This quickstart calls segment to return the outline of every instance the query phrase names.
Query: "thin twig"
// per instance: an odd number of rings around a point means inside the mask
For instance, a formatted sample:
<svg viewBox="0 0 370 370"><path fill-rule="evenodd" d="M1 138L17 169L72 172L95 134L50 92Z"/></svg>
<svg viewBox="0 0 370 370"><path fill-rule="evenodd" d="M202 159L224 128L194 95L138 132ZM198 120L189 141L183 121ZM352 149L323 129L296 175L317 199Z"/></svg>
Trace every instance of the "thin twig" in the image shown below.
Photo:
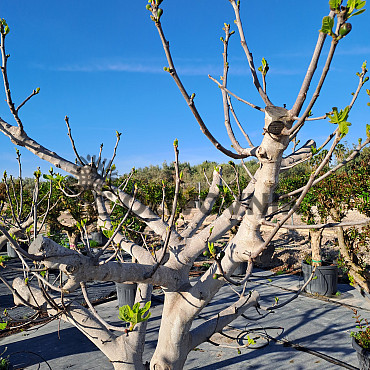
<svg viewBox="0 0 370 370"><path fill-rule="evenodd" d="M242 133L251 148L254 147L253 144L250 139L248 134L245 131L236 115L235 111L234 111L232 103L229 95L227 95L228 102L230 110L233 116L233 117Z"/></svg>
<svg viewBox="0 0 370 370"><path fill-rule="evenodd" d="M189 96L178 75L174 65L170 51L169 44L165 37L161 24L159 20L155 21L155 22L165 53L169 66L168 70L175 82L188 105L190 109L198 123L202 132L211 142L218 150L232 158L236 159L245 158L254 154L249 153L242 155L233 152L227 149L219 143L216 139L210 132L206 126L197 109L194 103L194 96ZM152 3L153 13L155 16L157 11L157 6Z"/></svg>
<svg viewBox="0 0 370 370"><path fill-rule="evenodd" d="M88 296L88 295L85 282L81 282L80 285L85 301L87 304L89 308L95 317L106 329L110 330L114 330L124 332L127 330L125 328L111 325L108 323L101 317L93 306Z"/></svg>
<svg viewBox="0 0 370 370"><path fill-rule="evenodd" d="M313 54L310 64L307 70L306 75L302 84L298 95L296 101L293 106L291 110L292 115L297 116L299 113L306 99L309 88L313 77L317 68L318 62L320 58L323 46L326 40L327 34L320 32L318 38ZM335 15L334 11L330 11L329 15L332 19Z"/></svg>
<svg viewBox="0 0 370 370"><path fill-rule="evenodd" d="M68 135L70 139L74 153L75 153L76 158L81 165L82 166L84 166L84 163L80 157L77 150L72 136L71 129L69 123L69 117L67 116L65 116L65 120L68 130Z"/></svg>
<svg viewBox="0 0 370 370"><path fill-rule="evenodd" d="M235 15L236 19L235 22L237 26L239 33L241 44L247 58L254 84L262 99L266 105L272 105L272 104L267 95L263 90L260 84L256 71L254 63L252 54L249 50L246 41L242 24L240 16L240 2L236 3L236 0L229 0L234 10Z"/></svg>
<svg viewBox="0 0 370 370"><path fill-rule="evenodd" d="M168 224L167 232L163 247L162 246L163 251L158 263L154 266L152 271L145 277L146 279L152 277L158 269L164 260L167 253L167 249L169 244L172 231L174 226L177 207L178 197L179 199L180 186L181 180L179 170L179 162L178 158L179 154L177 139L174 143L175 159L174 165L175 169L175 192L172 207L171 215Z"/></svg>
<svg viewBox="0 0 370 370"><path fill-rule="evenodd" d="M265 109L262 108L241 98L239 96L232 92L221 84L221 83L211 76L209 74L208 76L212 81L216 83L221 90L223 90L235 98L239 101L259 111L264 112L265 112Z"/></svg>
<svg viewBox="0 0 370 370"><path fill-rule="evenodd" d="M23 132L23 123L19 117L13 101L11 96L11 92L7 72L7 62L10 55L6 54L5 47L5 39L6 35L3 24L0 25L1 41L0 47L2 58L2 64L1 68L4 84L6 99L6 101L13 116L21 132Z"/></svg>
<svg viewBox="0 0 370 370"><path fill-rule="evenodd" d="M310 115L311 110L320 94L323 84L329 71L330 67L338 43L339 42L333 39L331 43L331 46L327 57L326 62L323 68L321 76L314 93L306 109L301 117L295 125L289 130L289 134L296 134L300 129L303 125L306 119ZM296 108L293 108L296 110L291 109L291 113L296 116L297 115Z"/></svg>

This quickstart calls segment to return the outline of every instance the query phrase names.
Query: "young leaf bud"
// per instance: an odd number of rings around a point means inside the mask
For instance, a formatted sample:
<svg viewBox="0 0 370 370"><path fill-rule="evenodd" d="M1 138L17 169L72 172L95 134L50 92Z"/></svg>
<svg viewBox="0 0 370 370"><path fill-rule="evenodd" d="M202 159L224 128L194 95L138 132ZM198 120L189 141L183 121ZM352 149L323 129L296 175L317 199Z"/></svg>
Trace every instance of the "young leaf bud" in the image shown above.
<svg viewBox="0 0 370 370"><path fill-rule="evenodd" d="M147 3L146 8L147 10L151 11L152 9L150 5L148 4Z"/></svg>

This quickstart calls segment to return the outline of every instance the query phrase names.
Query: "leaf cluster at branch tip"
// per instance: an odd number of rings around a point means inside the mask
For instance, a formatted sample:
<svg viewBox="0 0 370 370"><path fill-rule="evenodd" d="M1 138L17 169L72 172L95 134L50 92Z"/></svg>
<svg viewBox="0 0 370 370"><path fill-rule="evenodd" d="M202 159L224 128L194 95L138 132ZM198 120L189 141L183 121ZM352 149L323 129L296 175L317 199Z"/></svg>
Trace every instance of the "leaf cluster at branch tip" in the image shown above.
<svg viewBox="0 0 370 370"><path fill-rule="evenodd" d="M3 17L1 20L0 18L0 23L1 33L5 35L7 35L10 31L9 27L7 23Z"/></svg>
<svg viewBox="0 0 370 370"><path fill-rule="evenodd" d="M129 330L131 331L134 329L135 325L141 322L143 322L149 319L151 315L151 311L150 313L149 311L145 317L142 316L150 309L151 303L151 301L148 301L143 308L140 308L140 303L138 302L134 304L132 308L128 305L123 306L119 308L119 316L117 317L123 321L129 322L131 324Z"/></svg>
<svg viewBox="0 0 370 370"><path fill-rule="evenodd" d="M328 115L330 124L331 123L340 125L339 126L339 130L341 134L341 137L343 137L347 134L349 130L348 127L351 126L351 123L347 121L349 113L349 106L347 106L344 110L340 110L338 113L338 107L333 107L333 111L332 114Z"/></svg>

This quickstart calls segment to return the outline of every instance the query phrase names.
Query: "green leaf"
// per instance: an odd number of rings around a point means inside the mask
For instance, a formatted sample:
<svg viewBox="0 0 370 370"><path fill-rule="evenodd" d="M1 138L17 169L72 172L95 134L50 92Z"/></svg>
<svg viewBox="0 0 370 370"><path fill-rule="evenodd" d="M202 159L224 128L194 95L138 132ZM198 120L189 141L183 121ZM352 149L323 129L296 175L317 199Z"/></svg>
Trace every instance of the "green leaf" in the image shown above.
<svg viewBox="0 0 370 370"><path fill-rule="evenodd" d="M53 181L51 180L53 180L53 176L49 175L43 174L43 178L49 180Z"/></svg>
<svg viewBox="0 0 370 370"><path fill-rule="evenodd" d="M8 322L0 322L0 330L4 330L7 326Z"/></svg>
<svg viewBox="0 0 370 370"><path fill-rule="evenodd" d="M136 302L132 308L132 311L135 313L139 312L140 304L138 301L137 304Z"/></svg>
<svg viewBox="0 0 370 370"><path fill-rule="evenodd" d="M262 58L262 66L261 66L257 69L264 75L262 76L266 76L267 73L269 69L269 66L265 58Z"/></svg>
<svg viewBox="0 0 370 370"><path fill-rule="evenodd" d="M329 119L329 123L330 122L334 124L338 124L347 120L349 113L349 107L347 106L344 110L340 110L340 112L338 112L338 108L337 107L333 107L333 113L328 115Z"/></svg>
<svg viewBox="0 0 370 370"><path fill-rule="evenodd" d="M342 121L340 122L339 123L339 130L341 134L341 137L344 137L347 133L348 135L349 130L348 127L351 126L351 123L346 121Z"/></svg>
<svg viewBox="0 0 370 370"><path fill-rule="evenodd" d="M119 308L119 318L124 321L129 322L130 322L130 309L129 305L126 305Z"/></svg>
<svg viewBox="0 0 370 370"><path fill-rule="evenodd" d="M342 0L329 0L329 4L330 8L334 10L338 9L338 7L342 4Z"/></svg>
<svg viewBox="0 0 370 370"><path fill-rule="evenodd" d="M253 339L248 336L250 335L247 335L248 345L254 345L256 343L254 339L253 341Z"/></svg>
<svg viewBox="0 0 370 370"><path fill-rule="evenodd" d="M361 14L364 12L365 12L366 9L362 9L362 10L356 12L347 17L347 19L353 16Z"/></svg>
<svg viewBox="0 0 370 370"><path fill-rule="evenodd" d="M129 322L131 325L129 330L132 331L137 323L139 323L147 320L150 318L151 314L149 311L145 317L141 316L150 309L151 304L151 301L147 302L143 308L140 308L140 304L139 302L135 303L131 310L130 305L126 305L119 308L119 318L123 321Z"/></svg>
<svg viewBox="0 0 370 370"><path fill-rule="evenodd" d="M214 243L212 243L208 242L208 247L209 251L212 255L216 252L215 251Z"/></svg>
<svg viewBox="0 0 370 370"><path fill-rule="evenodd" d="M103 233L105 237L107 237L109 239L111 238L114 232L114 230L109 230L105 229L107 230L102 230Z"/></svg>
<svg viewBox="0 0 370 370"><path fill-rule="evenodd" d="M322 23L322 27L320 31L323 33L331 35L332 33L332 29L334 25L334 21L332 17L326 16L325 18L324 16Z"/></svg>
<svg viewBox="0 0 370 370"><path fill-rule="evenodd" d="M144 313L150 309L151 305L151 301L148 301L142 309L141 308L142 313Z"/></svg>
<svg viewBox="0 0 370 370"><path fill-rule="evenodd" d="M369 139L370 137L370 124L366 124L366 134Z"/></svg>
<svg viewBox="0 0 370 370"><path fill-rule="evenodd" d="M353 14L352 14L355 9L358 10L362 9L366 4L366 1L356 0L348 0L347 3L346 7L347 9L347 19L351 17L352 16L357 15L363 13L364 9L358 12L356 12Z"/></svg>
<svg viewBox="0 0 370 370"><path fill-rule="evenodd" d="M357 1L356 9L360 9L364 7L366 4L366 0L362 1L358 0Z"/></svg>

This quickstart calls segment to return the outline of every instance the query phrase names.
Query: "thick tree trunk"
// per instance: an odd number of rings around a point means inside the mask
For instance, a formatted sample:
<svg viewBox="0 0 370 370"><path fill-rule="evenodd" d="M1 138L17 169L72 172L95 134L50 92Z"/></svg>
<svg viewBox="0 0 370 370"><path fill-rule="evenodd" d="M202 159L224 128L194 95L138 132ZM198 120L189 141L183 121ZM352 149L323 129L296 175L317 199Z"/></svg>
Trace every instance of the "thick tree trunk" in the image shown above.
<svg viewBox="0 0 370 370"><path fill-rule="evenodd" d="M312 266L321 266L322 264L322 259L321 246L323 233L323 229L310 229L309 233L310 235L311 248L312 258Z"/></svg>
<svg viewBox="0 0 370 370"><path fill-rule="evenodd" d="M190 315L193 310L188 311L186 306L190 304L184 300L181 293L167 293L162 315L162 320L159 332L158 341L155 352L152 358L150 365L150 370L180 370L183 368L189 352L190 338L189 332L193 319Z"/></svg>

